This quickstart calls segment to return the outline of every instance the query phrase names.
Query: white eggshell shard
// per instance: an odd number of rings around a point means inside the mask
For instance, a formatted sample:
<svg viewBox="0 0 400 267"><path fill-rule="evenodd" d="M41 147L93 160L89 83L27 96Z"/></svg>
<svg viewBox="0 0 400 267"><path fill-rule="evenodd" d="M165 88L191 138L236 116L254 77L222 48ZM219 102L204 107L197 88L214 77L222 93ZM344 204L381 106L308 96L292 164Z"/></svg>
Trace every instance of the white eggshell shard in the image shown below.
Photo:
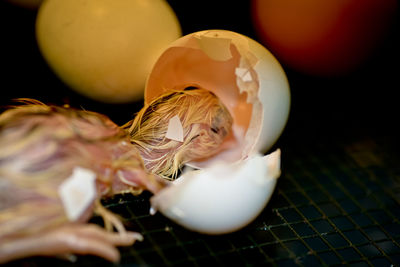
<svg viewBox="0 0 400 267"><path fill-rule="evenodd" d="M208 234L222 234L235 231L245 226L255 219L266 206L273 192L280 173L280 149L266 156L255 155L240 162L230 164L222 163L217 163L208 168L185 173L180 178L151 198L152 210L157 210L170 219L191 230Z"/></svg>
<svg viewBox="0 0 400 267"><path fill-rule="evenodd" d="M288 82L285 74L279 63L267 49L255 41L243 35L234 32L222 30L208 30L189 34L173 42L162 54L154 66L147 80L145 91L145 102L148 103L161 94L171 90L182 90L189 86L196 86L209 90L218 96L228 109L233 117L233 132L225 141L223 145L225 150L214 156L195 162L190 165L200 168L208 166L213 162L223 161L228 162L235 162L244 159L253 153L259 152L264 153L274 144L280 135L286 123L288 117L290 104L290 94Z"/></svg>

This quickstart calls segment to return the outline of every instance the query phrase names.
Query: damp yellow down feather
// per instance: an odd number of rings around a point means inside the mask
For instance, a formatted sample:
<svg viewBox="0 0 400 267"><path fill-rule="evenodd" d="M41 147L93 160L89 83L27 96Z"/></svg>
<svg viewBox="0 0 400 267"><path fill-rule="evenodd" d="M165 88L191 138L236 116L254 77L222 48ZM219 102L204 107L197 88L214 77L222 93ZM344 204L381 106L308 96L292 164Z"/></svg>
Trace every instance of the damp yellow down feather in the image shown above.
<svg viewBox="0 0 400 267"><path fill-rule="evenodd" d="M176 178L182 164L192 161L208 157L218 152L221 144L226 136L231 132L232 118L228 110L223 104L214 94L207 90L198 88L179 91L171 91L160 96L147 105L138 113L134 119L123 126L129 132L132 143L136 145L140 151L145 164L148 170L167 179L172 179ZM166 138L166 134L169 120L174 116L178 116L181 122L184 133L184 138L183 142L176 141Z"/></svg>

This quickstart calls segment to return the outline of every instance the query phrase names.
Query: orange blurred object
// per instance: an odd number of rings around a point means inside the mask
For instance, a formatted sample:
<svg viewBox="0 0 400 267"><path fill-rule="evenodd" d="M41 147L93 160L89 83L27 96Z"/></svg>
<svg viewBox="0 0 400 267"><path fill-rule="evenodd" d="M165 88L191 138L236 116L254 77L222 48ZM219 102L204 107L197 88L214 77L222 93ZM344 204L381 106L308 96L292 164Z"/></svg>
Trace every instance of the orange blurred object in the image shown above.
<svg viewBox="0 0 400 267"><path fill-rule="evenodd" d="M252 13L254 25L260 39L274 54L281 62L299 71L310 74L327 76L345 74L350 72L362 64L379 44L384 37L394 17L397 7L397 0L269 0L252 0Z"/></svg>

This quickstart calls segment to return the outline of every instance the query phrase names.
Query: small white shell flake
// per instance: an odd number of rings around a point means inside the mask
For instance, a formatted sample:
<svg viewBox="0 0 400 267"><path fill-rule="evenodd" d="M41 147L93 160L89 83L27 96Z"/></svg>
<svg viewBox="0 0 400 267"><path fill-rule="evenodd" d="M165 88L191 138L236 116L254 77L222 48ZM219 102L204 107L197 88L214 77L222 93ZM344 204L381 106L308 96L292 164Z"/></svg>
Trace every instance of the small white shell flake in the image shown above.
<svg viewBox="0 0 400 267"><path fill-rule="evenodd" d="M64 181L59 187L58 192L64 207L67 216L70 221L76 221L93 202L96 197L96 174L91 170L79 167L75 167L71 176Z"/></svg>

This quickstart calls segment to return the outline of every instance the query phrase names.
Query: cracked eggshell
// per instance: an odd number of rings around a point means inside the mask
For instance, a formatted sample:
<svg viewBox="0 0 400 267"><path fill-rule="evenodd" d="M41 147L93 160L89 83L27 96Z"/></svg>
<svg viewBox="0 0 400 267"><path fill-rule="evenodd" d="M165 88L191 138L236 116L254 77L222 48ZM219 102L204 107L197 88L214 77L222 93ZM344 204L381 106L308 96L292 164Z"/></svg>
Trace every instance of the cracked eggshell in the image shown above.
<svg viewBox="0 0 400 267"><path fill-rule="evenodd" d="M207 30L190 34L176 40L164 51L156 62L147 80L145 91L145 102L148 103L161 94L169 90L182 90L189 86L195 86L210 90L219 97L231 113L234 119L233 132L225 141L225 147L229 148L214 156L199 162L193 162L189 165L199 168L203 168L216 161L234 162L244 159L253 153L265 153L276 141L280 135L287 121L290 105L290 93L288 81L282 67L272 54L264 47L255 41L243 35L234 32L223 30Z"/></svg>
<svg viewBox="0 0 400 267"><path fill-rule="evenodd" d="M151 198L153 212L158 210L165 216L188 229L202 233L211 234L223 234L235 231L245 226L255 219L266 206L273 192L280 173L280 149L266 156L254 155L245 160L231 164L219 163L207 168L195 171L191 171L184 174L180 178Z"/></svg>

